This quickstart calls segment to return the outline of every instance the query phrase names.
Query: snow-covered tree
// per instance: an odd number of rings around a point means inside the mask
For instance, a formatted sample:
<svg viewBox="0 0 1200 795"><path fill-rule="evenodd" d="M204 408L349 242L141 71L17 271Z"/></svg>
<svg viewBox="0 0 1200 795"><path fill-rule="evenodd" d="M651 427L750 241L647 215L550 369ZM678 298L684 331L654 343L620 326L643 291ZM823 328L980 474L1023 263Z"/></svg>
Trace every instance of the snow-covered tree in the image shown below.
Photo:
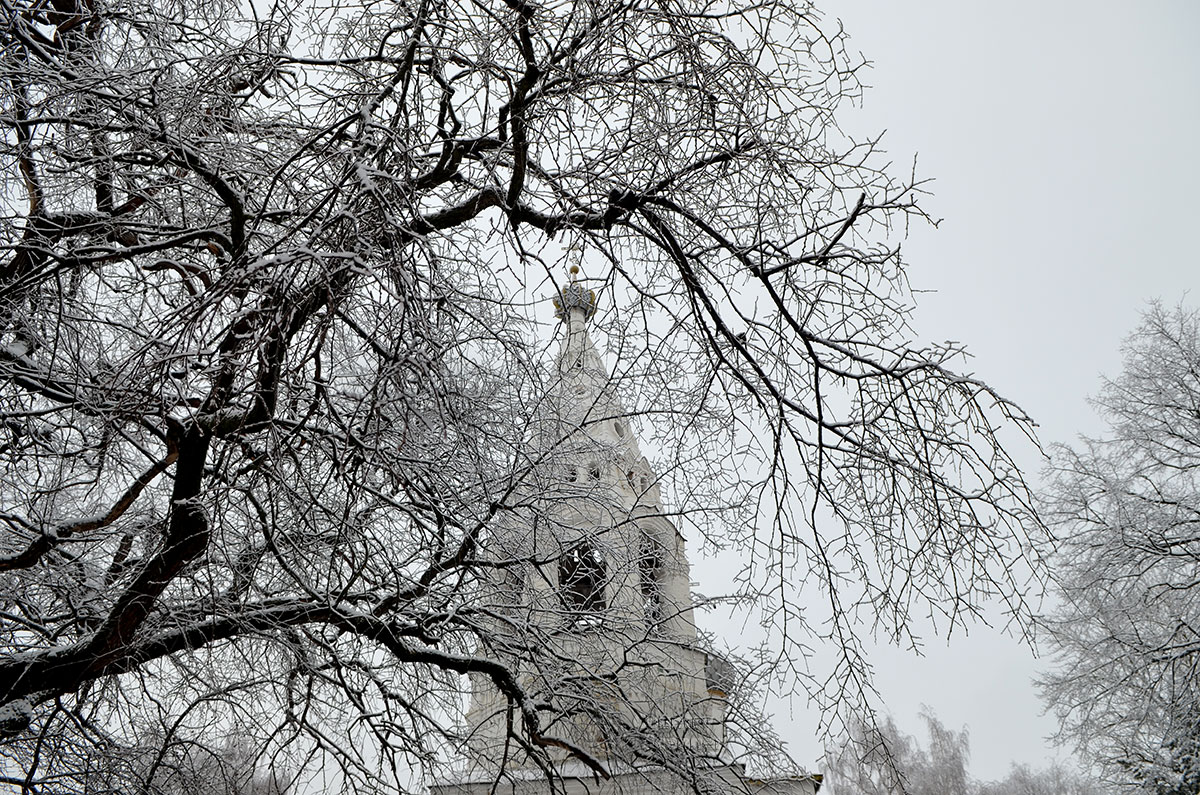
<svg viewBox="0 0 1200 795"><path fill-rule="evenodd" d="M1042 684L1047 701L1061 721L1062 737L1099 762L1110 779L1162 795L1196 792L1200 786L1200 313L1184 306L1169 311L1156 303L1146 312L1138 329L1125 341L1123 373L1106 381L1094 403L1110 425L1104 437L1083 440L1077 448L1057 447L1044 512L1061 540L1055 567L1062 603L1049 621L1049 637L1056 654L1053 668Z"/></svg>
<svg viewBox="0 0 1200 795"><path fill-rule="evenodd" d="M1024 415L985 384L954 370L955 348L914 344L905 326L912 299L894 231L923 218L917 184L889 176L873 140L851 141L834 123L841 102L859 96L858 63L808 2L717 0L397 0L386 2L187 0L6 0L0 8L0 524L0 730L6 775L44 793L75 788L102 755L165 737L178 744L241 731L258 766L277 759L336 777L329 787L409 786L461 741L462 674L489 678L511 706L511 736L549 764L564 746L538 693L525 689L489 644L494 615L478 596L495 563L485 546L498 523L535 520L523 498L546 472L529 426L556 374L548 365L545 299L563 287L563 264L580 262L604 295L593 327L609 351L630 426L653 443L670 504L688 537L741 556L740 603L760 606L775 681L794 682L813 643L828 643L837 662L802 685L830 715L871 698L870 672L857 632L876 625L905 640L911 612L944 614L951 628L998 595L1018 620L1027 619L1028 534L1039 533L1024 481L997 435L1030 429ZM828 615L801 609L800 590L821 594ZM540 654L536 633L518 634L517 655ZM554 560L509 561L552 571Z"/></svg>

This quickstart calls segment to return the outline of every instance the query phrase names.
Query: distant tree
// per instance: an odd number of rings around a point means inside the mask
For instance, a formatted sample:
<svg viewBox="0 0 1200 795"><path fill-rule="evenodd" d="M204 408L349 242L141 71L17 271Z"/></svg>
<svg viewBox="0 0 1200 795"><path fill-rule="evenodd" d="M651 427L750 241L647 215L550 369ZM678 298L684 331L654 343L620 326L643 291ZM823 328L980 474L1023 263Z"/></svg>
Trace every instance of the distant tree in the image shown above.
<svg viewBox="0 0 1200 795"><path fill-rule="evenodd" d="M1200 313L1190 308L1165 309L1156 303L1146 312L1138 329L1125 341L1123 373L1105 382L1094 404L1110 425L1107 435L1055 449L1044 514L1061 539L1056 558L1056 580L1061 602L1048 624L1055 665L1042 683L1045 699L1060 720L1062 739L1075 744L1086 757L1097 761L1110 779L1161 795L1180 795L1200 791Z"/></svg>
<svg viewBox="0 0 1200 795"><path fill-rule="evenodd" d="M511 739L553 767L560 751L584 756L553 731L553 693L522 684L505 660L545 653L533 624L501 656L480 586L498 564L554 572L558 563L488 548L498 522L538 522L524 495L551 482L548 451L529 444L538 403L561 376L550 363L542 299L563 287L562 266L575 251L605 295L593 328L610 349L628 416L619 419L653 440L671 505L688 535L741 558L740 600L761 610L769 645L761 669L815 697L830 719L873 698L862 628L887 627L897 643L910 640L910 615L942 614L953 628L996 597L1027 622L1028 536L1040 533L1023 477L999 440L1031 423L986 384L955 371L956 348L912 343L906 324L912 301L895 231L923 218L918 184L889 176L874 142L848 140L835 124L841 102L858 97L857 62L808 2L712 0L420 0L268 3L232 0L6 0L0 7L0 727L4 775L32 792L78 791L104 755L160 738L179 747L241 729L257 760L286 756L350 789L408 786L461 743L462 675L485 677L511 706ZM794 685L813 642L835 650L835 669ZM824 617L796 598L801 589L822 595ZM608 704L581 702L576 711L611 714ZM686 756L686 749L656 748L647 757Z"/></svg>
<svg viewBox="0 0 1200 795"><path fill-rule="evenodd" d="M891 718L875 727L865 720L856 723L850 735L826 755L827 777L833 795L1022 795L1101 795L1106 789L1101 785L1057 761L1043 770L1014 764L1007 778L994 782L979 782L971 777L967 767L970 755L970 742L966 727L956 732L944 726L934 714L923 712L928 741L924 744L918 739L900 732Z"/></svg>
<svg viewBox="0 0 1200 795"><path fill-rule="evenodd" d="M834 795L890 795L895 792L910 795L971 795L972 787L967 768L970 752L969 737L966 728L956 732L947 728L932 713L922 712L929 743L925 746L917 739L901 732L890 717L876 726L869 721L860 720L853 725L849 735L826 755L827 776Z"/></svg>
<svg viewBox="0 0 1200 795"><path fill-rule="evenodd" d="M1056 760L1047 768L1035 769L1028 766L1014 764L1006 778L999 781L976 784L973 790L974 795L1100 795L1112 792L1110 788Z"/></svg>

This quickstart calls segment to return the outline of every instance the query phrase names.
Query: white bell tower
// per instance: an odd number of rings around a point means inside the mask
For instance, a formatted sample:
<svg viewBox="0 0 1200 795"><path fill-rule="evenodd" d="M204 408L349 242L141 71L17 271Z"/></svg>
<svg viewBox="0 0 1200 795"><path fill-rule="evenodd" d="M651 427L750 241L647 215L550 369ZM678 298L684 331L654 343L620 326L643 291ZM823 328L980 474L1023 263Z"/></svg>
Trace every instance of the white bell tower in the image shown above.
<svg viewBox="0 0 1200 795"><path fill-rule="evenodd" d="M533 474L528 493L517 495L485 548L490 575L481 586L480 615L488 627L479 654L499 660L518 673L519 688L536 708L538 732L532 737L507 697L488 676L473 675L465 765L455 780L433 786L433 795L476 795L566 792L760 792L765 787L783 795L814 795L819 776L768 782L746 779L725 748L724 725L731 667L698 648L684 540L663 509L658 481L634 438L629 416L588 333L587 324L596 311L595 293L572 281L553 303L564 330L553 384L536 411L528 467ZM535 750L554 759L558 774L553 787L540 761L528 752Z"/></svg>

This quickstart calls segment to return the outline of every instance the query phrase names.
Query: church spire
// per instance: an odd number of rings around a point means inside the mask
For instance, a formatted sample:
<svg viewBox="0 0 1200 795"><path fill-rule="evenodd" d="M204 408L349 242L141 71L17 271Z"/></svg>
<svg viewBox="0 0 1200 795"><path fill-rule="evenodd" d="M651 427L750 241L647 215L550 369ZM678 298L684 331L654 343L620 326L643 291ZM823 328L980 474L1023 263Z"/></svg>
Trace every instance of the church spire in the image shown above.
<svg viewBox="0 0 1200 795"><path fill-rule="evenodd" d="M644 792L663 759L693 752L727 770L724 731L727 683L711 681L710 660L701 647L693 619L689 571L684 541L662 504L655 474L642 453L605 362L591 340L588 326L597 309L597 294L572 278L552 302L563 326L558 361L532 442L540 456L529 490L484 541L493 563L481 590L481 608L494 612L495 623L480 644L513 666L521 686L544 708L546 732L565 748L580 749L626 781L620 788ZM474 770L457 792L435 788L435 795L491 795L494 782L536 774L539 762L514 751L511 704L490 680L475 677L468 719ZM572 770L564 753L556 759Z"/></svg>
<svg viewBox="0 0 1200 795"><path fill-rule="evenodd" d="M493 656L512 671L515 684L538 709L540 736L530 737L515 716L510 690L502 692L489 677L473 674L466 765L455 781L431 787L431 795L612 795L646 793L677 795L688 792L755 793L762 787L731 759L725 736L726 696L731 687L729 667L703 651L693 619L689 571L684 540L663 505L655 473L641 452L627 410L617 396L613 380L587 329L597 310L597 294L577 281L578 267L572 267L570 280L552 301L563 332L557 361L530 440L536 460L527 488L480 542L490 563L483 568L478 613L488 629L479 636L479 657ZM792 786L769 785L774 795L815 795L814 780L796 780ZM550 787L539 781L552 760L562 780ZM589 781L599 765L612 777L602 785ZM698 762L691 770L673 764L686 758ZM570 757L569 751L589 760L587 766Z"/></svg>

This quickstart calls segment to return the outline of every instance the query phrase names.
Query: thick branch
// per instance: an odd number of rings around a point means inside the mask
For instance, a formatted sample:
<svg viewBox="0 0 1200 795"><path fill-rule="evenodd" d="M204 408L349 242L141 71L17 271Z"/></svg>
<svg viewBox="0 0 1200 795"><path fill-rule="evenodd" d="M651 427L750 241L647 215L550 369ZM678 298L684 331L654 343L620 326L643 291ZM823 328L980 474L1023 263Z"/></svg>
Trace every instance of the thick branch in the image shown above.
<svg viewBox="0 0 1200 795"><path fill-rule="evenodd" d="M136 632L150 612L158 597L181 570L206 550L209 535L208 520L199 502L210 438L195 425L179 433L176 445L177 457L175 483L172 495L172 505L162 549L150 559L125 592L119 596L108 616L87 645L88 653L94 657L93 667L104 667L107 656L121 651L131 643Z"/></svg>
<svg viewBox="0 0 1200 795"><path fill-rule="evenodd" d="M508 666L482 657L462 655L425 645L416 645L405 636L418 628L397 626L393 622L350 608L304 601L270 605L204 621L178 631L160 634L144 641L96 655L91 643L61 647L25 658L0 660L0 700L6 703L21 698L45 699L70 691L83 682L128 672L155 659L189 650L195 650L219 641L309 624L325 624L373 641L387 649L399 661L432 666L460 674L484 674L520 709L525 727L536 746L563 748L574 755L604 778L610 777L606 768L593 756L570 742L542 733L536 708Z"/></svg>

